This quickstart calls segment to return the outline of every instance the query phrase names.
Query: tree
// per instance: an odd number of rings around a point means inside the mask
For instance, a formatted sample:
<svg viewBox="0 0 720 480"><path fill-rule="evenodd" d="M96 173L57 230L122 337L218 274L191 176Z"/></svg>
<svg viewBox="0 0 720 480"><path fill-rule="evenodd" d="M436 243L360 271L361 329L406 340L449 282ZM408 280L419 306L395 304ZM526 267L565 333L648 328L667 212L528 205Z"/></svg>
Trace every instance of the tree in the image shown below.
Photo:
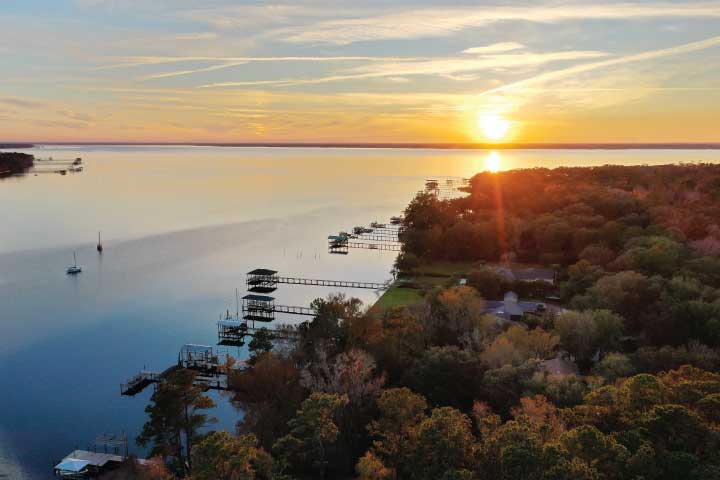
<svg viewBox="0 0 720 480"><path fill-rule="evenodd" d="M425 352L413 365L403 378L403 384L424 396L432 406L450 405L465 409L470 407L479 393L477 378L481 376L482 366L475 356L468 352L455 347L433 347Z"/></svg>
<svg viewBox="0 0 720 480"><path fill-rule="evenodd" d="M215 407L211 398L205 395L202 388L193 384L197 373L186 369L182 369L174 372L164 381L160 383L151 398L152 404L144 408L150 418L144 425L141 434L136 441L143 447L152 443L151 454L174 457L180 470L191 466L192 449L198 430L217 420L199 412ZM183 452L183 440L186 446Z"/></svg>
<svg viewBox="0 0 720 480"><path fill-rule="evenodd" d="M275 440L288 432L288 422L294 415L306 395L306 389L300 384L300 371L291 358L275 353L259 353L251 368L241 371L230 371L228 383L233 394L232 403L243 412L243 419L238 425L238 431L245 433L253 433L265 449L270 449Z"/></svg>
<svg viewBox="0 0 720 480"><path fill-rule="evenodd" d="M371 452L367 452L357 463L356 470L359 480L390 480L395 478L392 470L388 469L378 457Z"/></svg>
<svg viewBox="0 0 720 480"><path fill-rule="evenodd" d="M273 344L274 336L268 329L263 327L255 331L248 345L248 348L251 353L251 360L254 362L257 358L257 354L270 352L273 348Z"/></svg>
<svg viewBox="0 0 720 480"><path fill-rule="evenodd" d="M340 431L334 420L335 413L349 403L346 395L319 393L312 393L302 404L295 417L289 423L290 430L289 434L277 440L273 447L273 451L282 459L296 466L311 465L317 468L321 479L325 478L327 463L326 459L327 447L337 439Z"/></svg>
<svg viewBox="0 0 720 480"><path fill-rule="evenodd" d="M477 289L481 296L486 299L501 299L504 294L511 288L511 283L505 276L500 274L492 268L487 267L483 267L470 271L467 278L469 285Z"/></svg>
<svg viewBox="0 0 720 480"><path fill-rule="evenodd" d="M352 349L337 355L332 362L328 362L324 354L319 354L319 360L302 371L302 384L312 391L347 395L348 402L339 418L341 429L340 439L344 447L342 451L345 455L345 459L348 469L353 466L357 458L367 447L366 431L365 427L370 417L369 411L385 380L384 374L376 372L376 365L374 359L368 353L358 349Z"/></svg>
<svg viewBox="0 0 720 480"><path fill-rule="evenodd" d="M474 451L474 438L471 431L471 424L470 419L459 411L450 407L441 407L433 410L430 417L421 422L418 428L417 445L413 456L415 465L414 478L432 480L444 478L454 478L448 475L457 475L467 471L471 465Z"/></svg>
<svg viewBox="0 0 720 480"><path fill-rule="evenodd" d="M369 433L374 437L371 452L385 464L401 476L411 475L414 467L410 457L415 448L419 424L427 418L425 412L428 404L422 396L414 393L408 388L403 387L384 390L377 399L377 406L380 413L379 418L370 422L368 426Z"/></svg>
<svg viewBox="0 0 720 480"><path fill-rule="evenodd" d="M569 453L570 458L578 458L587 464L595 467L601 474L601 478L621 478L626 461L629 457L629 453L625 447L617 442L611 437L604 434L594 427L585 425L566 432L560 439L560 443Z"/></svg>
<svg viewBox="0 0 720 480"><path fill-rule="evenodd" d="M635 369L630 360L627 356L616 352L609 353L595 366L594 371L596 374L601 376L611 383L618 379L618 378L627 377L634 373Z"/></svg>
<svg viewBox="0 0 720 480"><path fill-rule="evenodd" d="M98 480L173 480L177 478L168 471L161 457L155 457L147 460L142 464L134 458L129 458L125 460L116 468L98 477Z"/></svg>
<svg viewBox="0 0 720 480"><path fill-rule="evenodd" d="M476 326L480 324L483 316L484 302L475 289L467 286L457 286L442 290L436 290L428 293L428 300L430 307L430 314L426 319L425 329L430 335L433 343L437 345L457 345L462 337L472 331Z"/></svg>
<svg viewBox="0 0 720 480"><path fill-rule="evenodd" d="M257 439L252 435L247 435L236 437L226 432L212 432L207 435L196 445L192 455L193 461L192 480L254 480L259 473L262 478L270 478L272 460L264 450L257 448Z"/></svg>
<svg viewBox="0 0 720 480"><path fill-rule="evenodd" d="M584 312L567 311L559 315L555 320L554 331L560 338L561 345L566 350L575 358L580 361L588 362L597 351L598 345L598 338L597 327L591 314Z"/></svg>

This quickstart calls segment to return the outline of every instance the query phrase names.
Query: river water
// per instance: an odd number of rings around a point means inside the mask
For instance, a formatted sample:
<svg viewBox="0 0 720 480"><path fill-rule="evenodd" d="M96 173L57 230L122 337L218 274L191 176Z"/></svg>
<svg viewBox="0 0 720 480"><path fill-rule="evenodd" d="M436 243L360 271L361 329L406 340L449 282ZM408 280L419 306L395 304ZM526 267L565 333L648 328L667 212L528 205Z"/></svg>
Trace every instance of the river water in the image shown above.
<svg viewBox="0 0 720 480"><path fill-rule="evenodd" d="M395 253L372 250L352 250L348 256L327 254L326 235L399 214L428 178L463 178L485 169L621 164L655 164L689 162L720 162L720 151L646 150L529 150L497 151L370 149L184 147L160 146L45 146L24 150L42 158L83 158L84 171L74 175L41 174L0 180L0 479L52 479L52 464L77 447L82 449L99 434L125 432L133 440L143 424L150 389L134 398L120 397L120 383L141 369L161 370L174 363L184 343L216 344L216 320L225 309L234 310L236 286L243 295L245 272L258 267L272 268L287 276L380 282L388 279ZM332 288L282 285L274 295L281 304L306 306L312 299L332 292ZM215 394L217 427L231 430L240 417L223 396ZM370 305L379 294L371 290L346 291ZM73 261L74 251L84 272L73 278L64 271ZM98 231L102 231L105 250L101 256L94 250ZM228 352L241 359L247 355L246 348L228 348ZM298 317L278 315L279 322L298 322ZM131 452L144 453L131 444Z"/></svg>

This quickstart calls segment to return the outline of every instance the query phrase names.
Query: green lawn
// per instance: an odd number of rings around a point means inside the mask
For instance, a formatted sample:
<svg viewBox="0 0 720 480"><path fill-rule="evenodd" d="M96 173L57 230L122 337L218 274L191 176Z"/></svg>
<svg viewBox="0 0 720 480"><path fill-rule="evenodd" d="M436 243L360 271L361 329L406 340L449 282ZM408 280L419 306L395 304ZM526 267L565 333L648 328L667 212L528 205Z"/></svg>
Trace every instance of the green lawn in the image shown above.
<svg viewBox="0 0 720 480"><path fill-rule="evenodd" d="M429 264L423 264L415 270L415 273L419 275L426 275L445 276L447 277L464 275L475 268L478 262L470 261L461 262L447 261L437 261Z"/></svg>
<svg viewBox="0 0 720 480"><path fill-rule="evenodd" d="M373 310L382 311L389 308L394 307L413 304L422 300L422 291L418 289L393 286L391 286L373 306Z"/></svg>

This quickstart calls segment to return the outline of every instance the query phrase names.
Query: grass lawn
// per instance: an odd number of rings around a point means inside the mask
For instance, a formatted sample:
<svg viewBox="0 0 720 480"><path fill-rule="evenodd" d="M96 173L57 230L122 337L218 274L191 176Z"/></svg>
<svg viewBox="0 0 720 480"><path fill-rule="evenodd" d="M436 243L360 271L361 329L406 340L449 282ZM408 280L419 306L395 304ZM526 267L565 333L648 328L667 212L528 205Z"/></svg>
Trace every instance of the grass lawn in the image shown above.
<svg viewBox="0 0 720 480"><path fill-rule="evenodd" d="M460 262L448 261L438 261L428 264L423 264L414 271L418 275L428 275L443 276L447 277L464 275L476 268L477 262L471 261Z"/></svg>
<svg viewBox="0 0 720 480"><path fill-rule="evenodd" d="M374 305L372 309L379 312L392 307L414 304L422 300L422 290L411 288L404 288L395 286L391 286Z"/></svg>

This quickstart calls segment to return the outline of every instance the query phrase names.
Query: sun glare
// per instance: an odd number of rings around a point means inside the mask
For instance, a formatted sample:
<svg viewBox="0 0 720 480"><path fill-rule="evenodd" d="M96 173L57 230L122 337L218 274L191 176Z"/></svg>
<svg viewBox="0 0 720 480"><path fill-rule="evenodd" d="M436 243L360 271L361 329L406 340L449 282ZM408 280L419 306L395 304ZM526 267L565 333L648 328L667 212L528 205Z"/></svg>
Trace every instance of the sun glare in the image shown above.
<svg viewBox="0 0 720 480"><path fill-rule="evenodd" d="M496 174L500 170L501 166L501 157L497 152L493 151L488 154L486 158L485 165L486 170Z"/></svg>
<svg viewBox="0 0 720 480"><path fill-rule="evenodd" d="M506 135L510 127L510 122L506 119L496 114L484 113L478 113L477 124L483 135L489 140L495 142L502 140Z"/></svg>

